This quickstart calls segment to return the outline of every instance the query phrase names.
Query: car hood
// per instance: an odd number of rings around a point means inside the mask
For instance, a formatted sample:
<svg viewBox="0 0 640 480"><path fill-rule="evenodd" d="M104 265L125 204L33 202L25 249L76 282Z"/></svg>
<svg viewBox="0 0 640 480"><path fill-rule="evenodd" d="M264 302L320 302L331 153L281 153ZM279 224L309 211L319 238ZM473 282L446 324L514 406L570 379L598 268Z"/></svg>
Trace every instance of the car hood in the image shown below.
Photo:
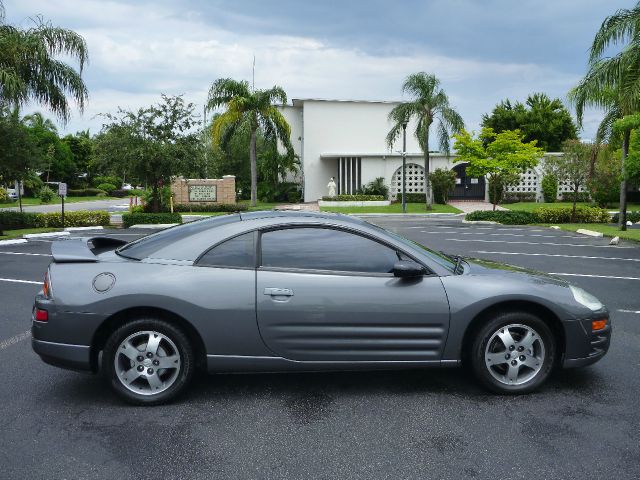
<svg viewBox="0 0 640 480"><path fill-rule="evenodd" d="M477 258L469 258L465 257L464 260L468 266L465 270L464 274L477 275L510 275L538 283L546 283L553 284L567 287L570 283L563 279L550 274L531 269L505 263L489 260Z"/></svg>

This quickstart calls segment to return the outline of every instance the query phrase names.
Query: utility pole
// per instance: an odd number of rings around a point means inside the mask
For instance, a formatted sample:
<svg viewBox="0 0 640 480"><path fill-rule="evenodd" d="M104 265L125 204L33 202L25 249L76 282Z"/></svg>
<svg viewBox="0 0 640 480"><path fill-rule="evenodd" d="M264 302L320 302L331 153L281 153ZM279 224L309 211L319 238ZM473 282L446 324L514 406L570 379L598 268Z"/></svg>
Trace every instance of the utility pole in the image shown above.
<svg viewBox="0 0 640 480"><path fill-rule="evenodd" d="M406 130L407 124L406 122L402 124L403 132L403 138L402 161L402 211L404 215L406 212Z"/></svg>

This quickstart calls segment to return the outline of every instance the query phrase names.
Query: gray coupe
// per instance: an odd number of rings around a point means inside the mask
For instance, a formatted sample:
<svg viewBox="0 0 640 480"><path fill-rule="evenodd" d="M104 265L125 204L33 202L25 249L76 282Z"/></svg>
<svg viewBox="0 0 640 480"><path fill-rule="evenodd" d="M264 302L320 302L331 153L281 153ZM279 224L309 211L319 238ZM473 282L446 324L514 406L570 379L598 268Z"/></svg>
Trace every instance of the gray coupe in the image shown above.
<svg viewBox="0 0 640 480"><path fill-rule="evenodd" d="M53 260L46 272L43 289L36 295L32 321L33 348L45 362L62 367L102 373L113 389L127 401L144 405L164 403L184 391L197 368L213 372L256 372L383 369L467 365L483 386L497 393L527 393L539 387L556 367L574 367L592 364L604 356L609 346L611 329L607 308L591 294L558 278L509 265L442 254L359 219L336 214L270 211L225 215L170 228L129 243L107 237L71 239L52 243Z"/></svg>

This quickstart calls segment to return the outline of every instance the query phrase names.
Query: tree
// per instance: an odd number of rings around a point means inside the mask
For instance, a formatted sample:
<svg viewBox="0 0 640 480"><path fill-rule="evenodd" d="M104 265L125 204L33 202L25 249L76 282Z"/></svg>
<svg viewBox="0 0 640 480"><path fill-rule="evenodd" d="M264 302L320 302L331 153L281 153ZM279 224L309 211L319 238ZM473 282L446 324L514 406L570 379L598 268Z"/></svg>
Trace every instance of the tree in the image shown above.
<svg viewBox="0 0 640 480"><path fill-rule="evenodd" d="M91 162L93 155L94 143L90 135L88 130L78 132L74 135L69 134L62 138L62 142L67 145L71 152L78 174L90 176Z"/></svg>
<svg viewBox="0 0 640 480"><path fill-rule="evenodd" d="M38 102L47 107L63 121L67 121L71 112L67 95L71 97L81 111L88 97L87 89L81 77L82 71L88 60L88 50L85 40L73 31L53 26L38 17L34 20L35 26L26 30L4 23L4 9L0 1L0 102L10 106L18 107L30 101ZM79 70L77 71L58 57L77 61Z"/></svg>
<svg viewBox="0 0 640 480"><path fill-rule="evenodd" d="M192 103L186 104L181 96L170 96L162 95L162 101L155 105L140 109L136 112L119 109L117 115L104 115L111 122L104 126L96 141L96 155L99 160L97 165L108 166L120 172L127 171L137 179L141 179L151 186L152 191L150 204L153 212L160 211L162 187L169 184L172 176L183 174L192 170L202 154L202 144L194 128L200 123L194 116L195 107Z"/></svg>
<svg viewBox="0 0 640 480"><path fill-rule="evenodd" d="M613 126L616 121L640 111L640 90L637 85L640 77L640 55L640 1L632 9L621 9L604 20L591 45L587 74L568 95L575 105L579 126L582 122L584 109L589 106L605 110L605 115L598 129L596 143L610 139L614 135L622 137L620 199L619 230L626 230L627 186L626 164L632 127L623 127L614 133ZM607 56L612 48L620 45L624 45L614 56Z"/></svg>
<svg viewBox="0 0 640 480"><path fill-rule="evenodd" d="M498 190L511 182L514 176L537 165L539 159L543 154L543 150L536 146L536 141L524 142L521 132L517 130L500 132L496 134L491 128L484 128L479 136L475 138L467 131L454 135L455 141L454 147L459 155L453 162L468 162L469 164L466 168L467 174L475 177L486 176L493 191L492 202L494 211L499 200L498 195Z"/></svg>
<svg viewBox="0 0 640 480"><path fill-rule="evenodd" d="M429 150L431 125L436 121L436 132L440 148L448 154L450 150L450 135L460 132L465 127L461 116L450 106L448 97L440 86L440 82L434 75L420 72L408 76L402 85L402 91L411 95L412 101L402 103L393 108L388 117L393 125L386 138L387 143L390 149L402 132L403 126L408 124L410 120L415 120L416 126L414 133L424 154L425 162L425 197L427 210L432 210L432 197L429 177L430 167L430 157Z"/></svg>
<svg viewBox="0 0 640 480"><path fill-rule="evenodd" d="M579 189L587 184L588 180L593 152L593 146L576 140L567 140L563 145L563 155L561 156L547 158L545 166L549 168L554 173L556 177L562 181L569 182L572 187L573 197L572 222L575 221L575 215Z"/></svg>
<svg viewBox="0 0 640 480"><path fill-rule="evenodd" d="M455 185L456 175L455 171L448 169L442 169L438 168L429 174L430 180L432 184L434 193L434 199L436 203L445 204L447 203L449 192L454 189Z"/></svg>
<svg viewBox="0 0 640 480"><path fill-rule="evenodd" d="M257 145L258 129L262 132L266 140L274 142L280 141L284 146L288 155L293 156L293 148L290 141L290 127L275 103L285 104L287 100L286 94L281 87L275 86L266 90L250 90L248 82L244 81L238 81L228 78L219 78L211 85L208 96L207 107L210 111L223 106L226 110L214 120L212 130L212 137L215 144L225 149L233 137L248 131L250 135L249 150L251 182L251 205L255 206L257 202Z"/></svg>
<svg viewBox="0 0 640 480"><path fill-rule="evenodd" d="M518 102L512 104L508 99L499 103L493 110L491 115L484 114L482 118L482 127L491 128L497 133L507 130L514 130L518 129L522 132L525 142L537 140L537 144L546 151L560 151L565 140L578 138L576 126L569 112L559 99L552 99L544 93L535 93L528 96L525 104Z"/></svg>

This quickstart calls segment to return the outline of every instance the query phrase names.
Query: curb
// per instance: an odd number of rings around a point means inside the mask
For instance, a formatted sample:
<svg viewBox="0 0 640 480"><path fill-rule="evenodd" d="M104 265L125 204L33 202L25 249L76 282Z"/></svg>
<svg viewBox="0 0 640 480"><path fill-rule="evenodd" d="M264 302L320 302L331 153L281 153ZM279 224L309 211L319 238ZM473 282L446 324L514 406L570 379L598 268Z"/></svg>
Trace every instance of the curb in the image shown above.
<svg viewBox="0 0 640 480"><path fill-rule="evenodd" d="M172 223L168 224L138 224L130 226L129 228L146 229L163 229L178 225L180 225L176 223Z"/></svg>
<svg viewBox="0 0 640 480"><path fill-rule="evenodd" d="M409 213L405 214L401 213L350 213L349 216L366 217L370 216L377 217L382 216L405 217L420 217L443 216L456 216L461 214L453 213ZM326 213L333 213L331 212L323 212Z"/></svg>
<svg viewBox="0 0 640 480"><path fill-rule="evenodd" d="M100 230L104 229L104 227L102 226L90 226L88 227L66 227L63 231L70 232L79 231Z"/></svg>
<svg viewBox="0 0 640 480"><path fill-rule="evenodd" d="M0 246L6 245L10 245L27 243L27 240L25 239L9 239L5 240L0 240Z"/></svg>
<svg viewBox="0 0 640 480"><path fill-rule="evenodd" d="M499 224L499 222L493 221L473 221L463 220L462 223L469 224L491 225L495 225Z"/></svg>
<svg viewBox="0 0 640 480"><path fill-rule="evenodd" d="M603 233L585 229L577 229L576 232L577 233L593 237L603 237Z"/></svg>
<svg viewBox="0 0 640 480"><path fill-rule="evenodd" d="M23 238L29 239L34 238L42 238L53 237L66 236L70 235L70 232L61 231L59 232L53 232L34 234L27 234L23 235Z"/></svg>

